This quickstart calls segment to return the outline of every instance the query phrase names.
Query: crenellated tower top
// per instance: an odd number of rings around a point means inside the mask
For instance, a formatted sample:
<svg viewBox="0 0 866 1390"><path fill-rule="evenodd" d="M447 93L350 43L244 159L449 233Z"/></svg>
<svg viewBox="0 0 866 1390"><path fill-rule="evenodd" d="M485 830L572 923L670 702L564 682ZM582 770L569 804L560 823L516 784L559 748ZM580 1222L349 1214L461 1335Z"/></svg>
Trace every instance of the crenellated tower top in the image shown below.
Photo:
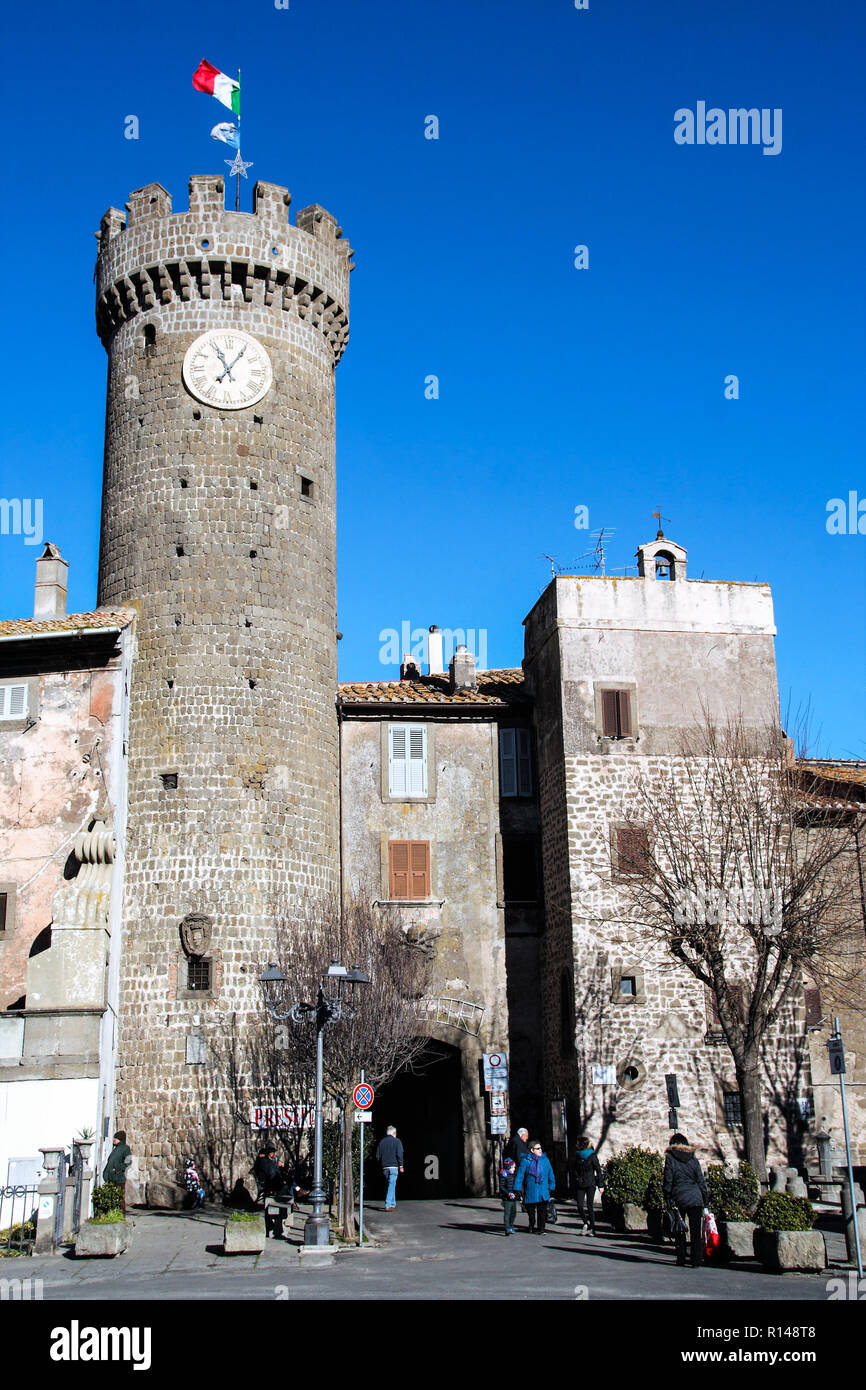
<svg viewBox="0 0 866 1390"><path fill-rule="evenodd" d="M253 214L230 211L224 207L224 179L218 175L201 175L189 179L189 211L173 213L171 194L157 182L132 192L125 212L112 207L103 215L98 233L96 326L106 348L120 324L159 305L180 301L238 298L268 308L276 305L309 321L322 332L332 350L334 365L340 360L348 339L349 272L353 269L352 250L335 218L317 203L298 211L294 226L288 220L291 197L286 187L260 181L253 188Z"/></svg>

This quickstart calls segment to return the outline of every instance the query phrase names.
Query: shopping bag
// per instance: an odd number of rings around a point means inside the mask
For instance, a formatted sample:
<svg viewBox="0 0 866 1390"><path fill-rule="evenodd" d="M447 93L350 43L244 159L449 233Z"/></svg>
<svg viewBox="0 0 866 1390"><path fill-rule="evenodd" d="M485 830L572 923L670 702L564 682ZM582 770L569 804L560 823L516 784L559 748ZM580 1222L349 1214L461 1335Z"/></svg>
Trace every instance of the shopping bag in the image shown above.
<svg viewBox="0 0 866 1390"><path fill-rule="evenodd" d="M702 1235L706 1258L712 1258L716 1253L720 1243L720 1236L714 1215L708 1211L704 1212L702 1227Z"/></svg>

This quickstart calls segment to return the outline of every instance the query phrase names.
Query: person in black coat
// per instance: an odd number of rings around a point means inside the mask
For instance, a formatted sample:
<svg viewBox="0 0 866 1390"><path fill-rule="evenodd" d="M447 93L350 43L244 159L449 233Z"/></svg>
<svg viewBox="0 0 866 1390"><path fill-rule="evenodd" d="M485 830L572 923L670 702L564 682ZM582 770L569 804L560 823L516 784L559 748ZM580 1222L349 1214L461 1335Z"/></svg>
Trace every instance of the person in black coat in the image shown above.
<svg viewBox="0 0 866 1390"><path fill-rule="evenodd" d="M530 1152L528 1143L529 1133L526 1128L519 1128L509 1139L504 1151L503 1158L513 1159L518 1168L524 1155Z"/></svg>
<svg viewBox="0 0 866 1390"><path fill-rule="evenodd" d="M682 1133L675 1133L671 1138L665 1157L663 1181L663 1193L667 1204L676 1207L682 1216L688 1216L691 1242L691 1265L696 1268L703 1264L704 1249L702 1227L703 1210L708 1206L708 1195L704 1175L700 1164L695 1155L695 1149ZM684 1231L676 1240L677 1264L686 1265L686 1238Z"/></svg>
<svg viewBox="0 0 866 1390"><path fill-rule="evenodd" d="M578 1211L583 1224L583 1231L589 1230L592 1235L596 1234L594 1218L595 1189L603 1190L604 1185L602 1172L597 1155L589 1138L583 1136L578 1141L578 1150L574 1162L573 1175Z"/></svg>

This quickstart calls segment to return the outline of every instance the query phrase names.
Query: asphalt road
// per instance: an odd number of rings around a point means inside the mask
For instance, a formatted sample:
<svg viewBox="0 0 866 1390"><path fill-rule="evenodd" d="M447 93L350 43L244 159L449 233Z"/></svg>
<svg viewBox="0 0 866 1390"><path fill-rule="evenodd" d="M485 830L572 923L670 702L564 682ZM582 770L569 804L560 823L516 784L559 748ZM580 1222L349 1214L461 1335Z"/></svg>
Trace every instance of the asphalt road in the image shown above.
<svg viewBox="0 0 866 1390"><path fill-rule="evenodd" d="M828 1301L828 1281L841 1272L832 1269L820 1275L771 1275L753 1261L732 1267L677 1268L671 1247L659 1248L642 1235L617 1235L602 1227L597 1238L581 1235L571 1204L564 1205L559 1223L541 1238L528 1234L525 1216L518 1216L518 1234L505 1238L500 1203L490 1199L406 1202L387 1214L378 1201L368 1208L368 1227L376 1248L340 1250L329 1267L315 1269L301 1263L295 1246L270 1238L261 1256L222 1254L224 1214L215 1208L193 1213L130 1212L135 1224L131 1249L114 1259L75 1260L70 1254L4 1263L3 1275L42 1280L42 1299L111 1302L122 1300L406 1301L417 1300L503 1300L612 1301L619 1300Z"/></svg>

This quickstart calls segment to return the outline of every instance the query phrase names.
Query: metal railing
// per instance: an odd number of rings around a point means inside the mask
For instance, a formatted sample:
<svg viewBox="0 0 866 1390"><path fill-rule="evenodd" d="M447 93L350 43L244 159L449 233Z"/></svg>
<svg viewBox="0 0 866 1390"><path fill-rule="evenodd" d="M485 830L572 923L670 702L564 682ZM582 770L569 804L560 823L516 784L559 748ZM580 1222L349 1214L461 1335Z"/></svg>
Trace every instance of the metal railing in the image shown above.
<svg viewBox="0 0 866 1390"><path fill-rule="evenodd" d="M21 1184L0 1188L0 1257L12 1255L30 1255L35 1241L38 1203L38 1187Z"/></svg>
<svg viewBox="0 0 866 1390"><path fill-rule="evenodd" d="M424 997L418 1001L417 1010L419 1018L464 1031L473 1036L478 1036L485 1011L484 1006L475 1003L446 996Z"/></svg>

